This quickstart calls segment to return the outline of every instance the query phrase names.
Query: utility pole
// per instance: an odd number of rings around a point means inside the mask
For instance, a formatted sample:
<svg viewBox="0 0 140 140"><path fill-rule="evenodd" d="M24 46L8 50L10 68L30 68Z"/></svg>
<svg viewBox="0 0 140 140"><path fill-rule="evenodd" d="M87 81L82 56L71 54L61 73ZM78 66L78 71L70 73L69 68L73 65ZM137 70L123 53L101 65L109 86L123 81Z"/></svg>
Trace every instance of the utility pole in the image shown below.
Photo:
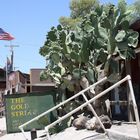
<svg viewBox="0 0 140 140"><path fill-rule="evenodd" d="M19 45L12 45L11 41L10 40L10 45L5 45L5 47L9 47L10 49L11 54L10 67L10 71L14 71L14 49L12 48L17 47L19 47ZM8 66L7 68L8 65L6 61L6 89L8 89L9 85L8 87L9 82L8 77Z"/></svg>
<svg viewBox="0 0 140 140"><path fill-rule="evenodd" d="M11 71L14 71L14 49L12 48L17 47L19 47L19 45L12 45L11 41L10 40L10 45L5 45L5 47L9 47L10 48L11 56Z"/></svg>

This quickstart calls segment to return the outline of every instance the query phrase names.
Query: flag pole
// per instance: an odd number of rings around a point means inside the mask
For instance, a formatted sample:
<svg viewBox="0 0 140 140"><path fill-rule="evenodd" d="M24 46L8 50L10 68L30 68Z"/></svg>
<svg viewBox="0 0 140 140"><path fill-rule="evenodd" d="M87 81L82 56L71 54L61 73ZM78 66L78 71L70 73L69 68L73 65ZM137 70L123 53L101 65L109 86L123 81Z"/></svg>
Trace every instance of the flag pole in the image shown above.
<svg viewBox="0 0 140 140"><path fill-rule="evenodd" d="M8 71L7 64L8 66L7 61L7 56L6 58L6 90L8 90Z"/></svg>
<svg viewBox="0 0 140 140"><path fill-rule="evenodd" d="M14 56L13 50L13 46L11 40L16 39L7 32L5 32L1 27L0 29L0 40L3 40L10 41L11 57L11 69L13 72L13 56L14 58L13 54ZM9 85L8 80L8 60L7 62L8 58L7 56L6 61L6 88L7 90Z"/></svg>
<svg viewBox="0 0 140 140"><path fill-rule="evenodd" d="M9 47L10 48L11 56L11 70L14 71L15 70L14 67L14 47L19 47L19 45L12 45L12 41L10 39L10 44L9 45L5 45L5 47Z"/></svg>
<svg viewBox="0 0 140 140"><path fill-rule="evenodd" d="M10 61L11 65L10 63L11 67L10 71L13 71L13 61L14 53L12 43L11 39L10 41L10 45L9 48L10 46L11 56L11 61L10 59L11 63ZM10 89L9 88L9 81L8 78L9 80L8 75L8 57L6 57L6 90Z"/></svg>
<svg viewBox="0 0 140 140"><path fill-rule="evenodd" d="M13 48L12 41L10 41L10 45L11 53L11 67L12 65L11 69L13 72L14 68L13 66L14 60L14 53Z"/></svg>

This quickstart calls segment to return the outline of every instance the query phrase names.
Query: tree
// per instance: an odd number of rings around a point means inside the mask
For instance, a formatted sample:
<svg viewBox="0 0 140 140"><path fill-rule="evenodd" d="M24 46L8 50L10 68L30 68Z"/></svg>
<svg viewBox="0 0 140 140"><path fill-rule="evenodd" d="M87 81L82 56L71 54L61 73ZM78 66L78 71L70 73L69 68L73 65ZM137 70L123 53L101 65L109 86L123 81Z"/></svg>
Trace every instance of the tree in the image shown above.
<svg viewBox="0 0 140 140"><path fill-rule="evenodd" d="M140 1L138 0L136 0L131 6L132 11L133 9L132 18L133 20L131 21L134 21L138 19L139 19L140 15Z"/></svg>
<svg viewBox="0 0 140 140"><path fill-rule="evenodd" d="M75 30L77 24L80 23L81 19L82 18L78 18L80 17L74 19L70 17L60 17L59 20L60 24L64 26L68 26L71 30Z"/></svg>
<svg viewBox="0 0 140 140"><path fill-rule="evenodd" d="M97 0L71 0L70 6L71 12L71 17L75 19L75 18L79 17L83 17L87 14L90 13L91 10L94 10L98 5L99 7L99 1Z"/></svg>
<svg viewBox="0 0 140 140"><path fill-rule="evenodd" d="M136 12L139 17L140 15L140 1L138 0L137 0L134 2L135 12Z"/></svg>
<svg viewBox="0 0 140 140"><path fill-rule="evenodd" d="M125 4L125 7L127 11L127 12L131 12L132 13L128 15L130 16L127 17L127 21L128 19L130 23L131 24L137 20L139 19L140 15L140 1L139 0L135 0L132 4L128 5L126 4L125 0L120 0L120 2L119 2L121 7L124 7Z"/></svg>
<svg viewBox="0 0 140 140"><path fill-rule="evenodd" d="M90 13L91 9L92 10L99 5L99 4L98 0L71 0L70 5L71 12L70 17L60 17L59 21L61 25L65 26L69 26L72 30L74 30L76 26L82 19L86 14Z"/></svg>

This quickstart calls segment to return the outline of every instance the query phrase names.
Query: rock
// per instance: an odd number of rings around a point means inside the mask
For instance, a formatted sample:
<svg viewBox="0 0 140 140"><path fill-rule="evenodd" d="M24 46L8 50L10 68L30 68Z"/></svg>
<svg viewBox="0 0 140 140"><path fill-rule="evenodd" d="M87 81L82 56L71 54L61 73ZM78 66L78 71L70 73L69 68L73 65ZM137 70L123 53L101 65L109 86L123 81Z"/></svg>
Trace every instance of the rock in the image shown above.
<svg viewBox="0 0 140 140"><path fill-rule="evenodd" d="M110 119L107 115L102 115L99 117L105 128L107 129L111 128L112 124L111 120ZM95 128L96 132L103 133L104 133L104 131L100 125L100 124L97 119L95 123Z"/></svg>
<svg viewBox="0 0 140 140"><path fill-rule="evenodd" d="M78 129L85 129L86 128L86 124L85 126L86 122L90 119L88 117L84 116L80 116L80 117L74 120L73 122L73 126L77 128Z"/></svg>
<svg viewBox="0 0 140 140"><path fill-rule="evenodd" d="M96 132L103 133L104 133L104 131L101 126L97 119L95 118L97 117L94 117L90 119L88 117L84 116L80 116L80 117L74 120L73 122L73 126L77 128L78 129L83 129L92 130L96 130ZM102 115L99 117L105 128L108 129L112 126L112 123L110 119L107 115Z"/></svg>
<svg viewBox="0 0 140 140"><path fill-rule="evenodd" d="M96 117L94 117L88 120L87 121L85 125L86 129L89 130L94 130L95 128Z"/></svg>

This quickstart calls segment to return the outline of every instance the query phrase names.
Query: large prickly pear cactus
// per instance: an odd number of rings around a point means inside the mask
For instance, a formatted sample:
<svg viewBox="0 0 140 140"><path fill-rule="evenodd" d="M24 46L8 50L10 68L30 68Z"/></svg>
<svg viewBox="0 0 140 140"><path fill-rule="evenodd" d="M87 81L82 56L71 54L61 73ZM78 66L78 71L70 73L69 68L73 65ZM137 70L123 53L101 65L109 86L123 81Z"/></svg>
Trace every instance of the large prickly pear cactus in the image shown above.
<svg viewBox="0 0 140 140"><path fill-rule="evenodd" d="M123 3L119 3L117 7L113 6L115 5L101 6L97 7L96 9L89 14L85 15L81 22L74 31L70 31L69 27L64 27L60 25L56 27L51 28L47 35L46 41L43 47L40 48L40 54L44 56L48 61L47 71L43 72L41 76L42 79L50 77L59 85L64 89L68 89L76 93L81 90L81 87L84 88L88 87L91 83L93 83L98 79L99 71L103 70L105 75L110 76L111 81L117 80L118 76L118 64L115 58L116 56L120 56L122 59L126 59L135 58L135 53L133 48L137 47L138 39L138 32L129 29L129 22L127 19L130 13L126 9L126 5L123 1Z"/></svg>

